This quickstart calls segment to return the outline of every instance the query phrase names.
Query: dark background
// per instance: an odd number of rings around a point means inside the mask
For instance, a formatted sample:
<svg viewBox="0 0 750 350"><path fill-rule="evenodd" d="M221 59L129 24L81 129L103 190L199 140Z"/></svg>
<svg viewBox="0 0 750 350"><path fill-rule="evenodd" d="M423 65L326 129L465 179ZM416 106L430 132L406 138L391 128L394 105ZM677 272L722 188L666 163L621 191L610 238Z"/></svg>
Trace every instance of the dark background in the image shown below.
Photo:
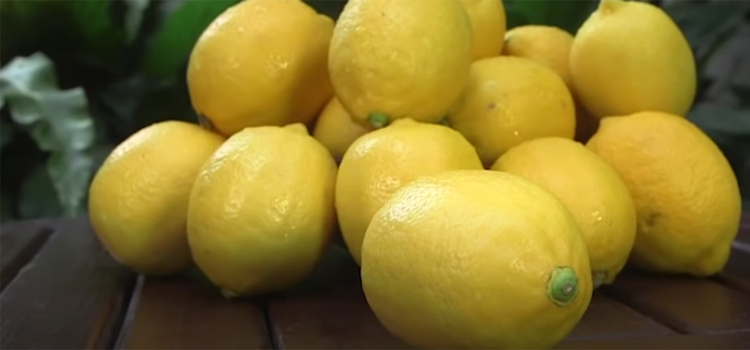
<svg viewBox="0 0 750 350"><path fill-rule="evenodd" d="M93 173L114 146L139 129L154 122L169 119L197 120L190 106L184 78L187 59L193 44L202 31L215 17L237 0L165 0L55 1L1 0L0 5L0 109L0 221L45 217L76 216L85 214L88 185ZM742 185L744 210L750 209L750 1L650 1L664 9L682 29L694 50L700 79L698 95L688 118L697 124L719 145L729 160ZM599 2L594 0L504 0L509 28L530 23L555 25L574 33ZM335 19L346 1L308 0L309 4Z"/></svg>

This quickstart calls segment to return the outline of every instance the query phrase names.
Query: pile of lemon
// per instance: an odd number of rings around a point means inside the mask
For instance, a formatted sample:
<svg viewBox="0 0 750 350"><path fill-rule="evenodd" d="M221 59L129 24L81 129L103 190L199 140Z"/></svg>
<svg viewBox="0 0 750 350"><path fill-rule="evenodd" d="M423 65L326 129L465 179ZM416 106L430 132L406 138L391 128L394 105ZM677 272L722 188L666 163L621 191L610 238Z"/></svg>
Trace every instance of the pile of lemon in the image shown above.
<svg viewBox="0 0 750 350"><path fill-rule="evenodd" d="M501 0L349 0L336 22L298 0L245 0L226 10L204 31L191 52L187 77L190 96L201 123L166 121L145 127L120 144L101 166L90 187L90 220L97 235L115 258L136 271L150 276L174 274L195 264L230 298L282 291L305 278L328 250L338 229L361 270L362 288L373 313L393 335L418 348L551 348L567 336L585 313L596 287L614 282L626 263L654 272L708 276L723 269L739 226L741 201L737 181L721 150L702 131L685 118L696 94L696 69L691 50L679 28L661 9L640 1L603 0L574 35L552 26L530 25L507 30L505 9Z"/></svg>

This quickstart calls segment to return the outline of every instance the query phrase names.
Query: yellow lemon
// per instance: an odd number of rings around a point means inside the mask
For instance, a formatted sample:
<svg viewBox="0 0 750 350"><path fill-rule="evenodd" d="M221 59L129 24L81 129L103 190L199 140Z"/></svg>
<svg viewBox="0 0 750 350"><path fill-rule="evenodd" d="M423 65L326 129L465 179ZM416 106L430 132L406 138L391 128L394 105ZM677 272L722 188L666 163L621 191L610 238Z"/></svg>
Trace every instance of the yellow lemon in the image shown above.
<svg viewBox="0 0 750 350"><path fill-rule="evenodd" d="M545 137L524 142L505 153L493 164L492 169L518 175L543 187L558 197L573 215L579 225L588 249L595 286L613 283L616 277L626 264L634 243L636 232L636 214L635 207L625 184L614 169L600 157L580 143L567 139L556 137Z"/></svg>
<svg viewBox="0 0 750 350"><path fill-rule="evenodd" d="M529 59L509 56L500 56L476 61L472 64L469 84L462 103L449 117L449 122L452 127L466 137L476 148L485 166L489 167L499 156L512 147L524 141L545 136L558 136L572 139L575 133L576 121L574 101L562 78L551 69Z"/></svg>
<svg viewBox="0 0 750 350"><path fill-rule="evenodd" d="M503 55L527 58L551 68L564 80L570 91L575 102L576 112L576 130L574 140L585 142L595 131L599 121L583 108L574 91L570 76L569 61L570 51L574 38L570 33L558 27L546 25L531 24L516 27L507 32L505 36L505 44L503 48Z"/></svg>
<svg viewBox="0 0 750 350"><path fill-rule="evenodd" d="M292 124L284 127L268 126L247 128L231 136L206 163L196 181L190 197L187 226L189 243L195 263L215 285L221 288L226 296L249 296L281 290L299 281L309 273L321 258L331 242L335 228L334 190L336 173L336 164L326 149L309 135L303 124Z"/></svg>
<svg viewBox="0 0 750 350"><path fill-rule="evenodd" d="M141 274L152 275L167 275L179 272L189 267L192 263L185 230L188 201L192 185L204 163L223 142L224 138L195 124L179 121L164 121L142 128L117 146L105 160L94 176L89 189L88 207L90 223L101 242L116 260Z"/></svg>
<svg viewBox="0 0 750 350"><path fill-rule="evenodd" d="M598 8L581 26L575 36L570 55L570 71L576 93L585 107L596 117L619 116L647 110L665 112L684 116L692 105L696 92L696 70L694 58L689 44L677 25L663 10L647 2L615 0L601 0Z"/></svg>
<svg viewBox="0 0 750 350"><path fill-rule="evenodd" d="M563 78L566 84L570 84L569 61L569 55L573 40L573 36L566 31L554 26L533 24L515 27L507 32L504 37L505 42L502 53L504 55L522 57L527 58L544 65L550 68Z"/></svg>
<svg viewBox="0 0 750 350"><path fill-rule="evenodd" d="M470 18L473 37L472 44L472 56L474 60L499 55L503 47L504 37L506 30L506 13L502 0L460 0Z"/></svg>
<svg viewBox="0 0 750 350"><path fill-rule="evenodd" d="M675 273L685 273L701 276L711 275L721 270L728 260L732 243L738 231L741 212L741 197L736 177L720 149L696 126L681 116L660 112L641 112L630 115L604 118L598 131L586 145L613 166L627 186L636 206L638 226L635 244L631 256L631 261L642 268L658 272Z"/></svg>
<svg viewBox="0 0 750 350"><path fill-rule="evenodd" d="M360 251L363 237L373 215L397 189L421 176L452 169L481 169L482 165L473 147L457 132L442 125L422 123L407 119L399 119L389 126L366 134L356 140L345 153L340 165L336 185L336 207L339 225L345 244L358 264L360 260Z"/></svg>
<svg viewBox="0 0 750 350"><path fill-rule="evenodd" d="M329 65L331 80L336 94L344 107L358 123L381 127L396 119L407 118L425 122L436 122L441 120L460 95L468 78L469 68L472 58L472 41L471 26L468 15L458 0L424 1L378 0L349 0L338 18L330 44Z"/></svg>
<svg viewBox="0 0 750 350"><path fill-rule="evenodd" d="M422 177L399 189L373 217L362 246L362 287L368 303L379 320L392 334L415 347L426 349L550 349L567 336L578 323L590 303L593 288L587 251L576 221L563 204L547 190L518 176L487 170L454 170Z"/></svg>
<svg viewBox="0 0 750 350"><path fill-rule="evenodd" d="M227 137L249 126L282 125L300 122L310 124L333 94L327 70L328 50L333 28L333 20L319 13L300 0L253 0L240 2L224 11L207 27L195 44L190 55L187 73L187 82L192 105L205 123Z"/></svg>
<svg viewBox="0 0 750 350"><path fill-rule="evenodd" d="M372 130L372 127L367 126L354 122L336 97L333 97L325 107L318 118L313 131L313 137L327 148L337 162L339 162L350 145L359 137Z"/></svg>

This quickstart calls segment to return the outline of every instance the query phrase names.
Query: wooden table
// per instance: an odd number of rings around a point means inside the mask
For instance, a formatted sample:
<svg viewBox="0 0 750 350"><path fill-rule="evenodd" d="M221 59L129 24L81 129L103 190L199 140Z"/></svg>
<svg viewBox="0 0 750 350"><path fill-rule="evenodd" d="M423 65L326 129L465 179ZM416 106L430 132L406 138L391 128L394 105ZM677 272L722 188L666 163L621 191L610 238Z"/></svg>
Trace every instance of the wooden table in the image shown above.
<svg viewBox="0 0 750 350"><path fill-rule="evenodd" d="M0 349L79 349L102 348L142 349L402 349L407 347L387 333L369 310L359 286L358 269L341 245L335 246L316 272L294 290L260 300L226 301L195 271L179 277L164 279L143 278L132 273L118 264L102 249L85 219L45 220L12 223L1 226L0 314ZM597 290L589 310L575 331L558 348L565 349L750 349L750 215L745 215L731 258L722 275L708 279L654 277L634 272L623 273L614 286Z"/></svg>

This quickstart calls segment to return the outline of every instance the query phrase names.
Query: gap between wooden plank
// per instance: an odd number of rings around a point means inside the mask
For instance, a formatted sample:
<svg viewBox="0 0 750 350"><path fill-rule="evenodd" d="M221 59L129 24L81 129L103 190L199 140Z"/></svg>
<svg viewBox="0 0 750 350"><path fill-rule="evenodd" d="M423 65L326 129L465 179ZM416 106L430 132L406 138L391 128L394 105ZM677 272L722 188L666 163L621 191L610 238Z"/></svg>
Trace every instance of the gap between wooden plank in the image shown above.
<svg viewBox="0 0 750 350"><path fill-rule="evenodd" d="M119 318L118 312L127 300L128 288L132 287L135 275L117 262L103 249L85 218L49 221L55 232L33 260L0 295L3 314L0 323L0 348L25 349L81 349L104 348L109 346Z"/></svg>
<svg viewBox="0 0 750 350"><path fill-rule="evenodd" d="M615 339L587 340L563 343L559 344L555 349L576 349L580 350L587 349L677 349L710 349L714 350L719 349L746 349L750 348L750 332L731 332L722 334L685 335L645 338Z"/></svg>
<svg viewBox="0 0 750 350"><path fill-rule="evenodd" d="M270 345L273 350L281 350L285 349L282 338L274 326L275 321L271 313L269 305L269 301L264 299L260 302L260 306L261 310L263 316L265 329L268 336L269 341Z"/></svg>
<svg viewBox="0 0 750 350"><path fill-rule="evenodd" d="M630 270L620 274L614 285L603 288L604 292L641 313L683 334L703 334L720 331L739 331L750 330L750 320L746 316L750 311L750 300L745 293L716 282L709 278L695 278L686 276L659 275Z"/></svg>
<svg viewBox="0 0 750 350"><path fill-rule="evenodd" d="M123 349L125 340L126 340L131 328L140 299L140 295L142 291L145 282L145 278L143 275L139 275L136 282L130 297L119 328L117 334L113 337L113 341L111 345L108 349L118 350Z"/></svg>
<svg viewBox="0 0 750 350"><path fill-rule="evenodd" d="M145 278L137 303L132 303L134 310L127 332L122 335L118 348L128 349L270 349L268 334L265 328L265 319L259 307L253 300L243 299L229 301L223 298L216 288L204 281L197 280L192 276L180 275L171 277L155 278Z"/></svg>
<svg viewBox="0 0 750 350"><path fill-rule="evenodd" d="M31 220L4 224L0 230L0 294L9 285L18 274L36 255L47 242L53 233L53 230L45 226L46 220Z"/></svg>

